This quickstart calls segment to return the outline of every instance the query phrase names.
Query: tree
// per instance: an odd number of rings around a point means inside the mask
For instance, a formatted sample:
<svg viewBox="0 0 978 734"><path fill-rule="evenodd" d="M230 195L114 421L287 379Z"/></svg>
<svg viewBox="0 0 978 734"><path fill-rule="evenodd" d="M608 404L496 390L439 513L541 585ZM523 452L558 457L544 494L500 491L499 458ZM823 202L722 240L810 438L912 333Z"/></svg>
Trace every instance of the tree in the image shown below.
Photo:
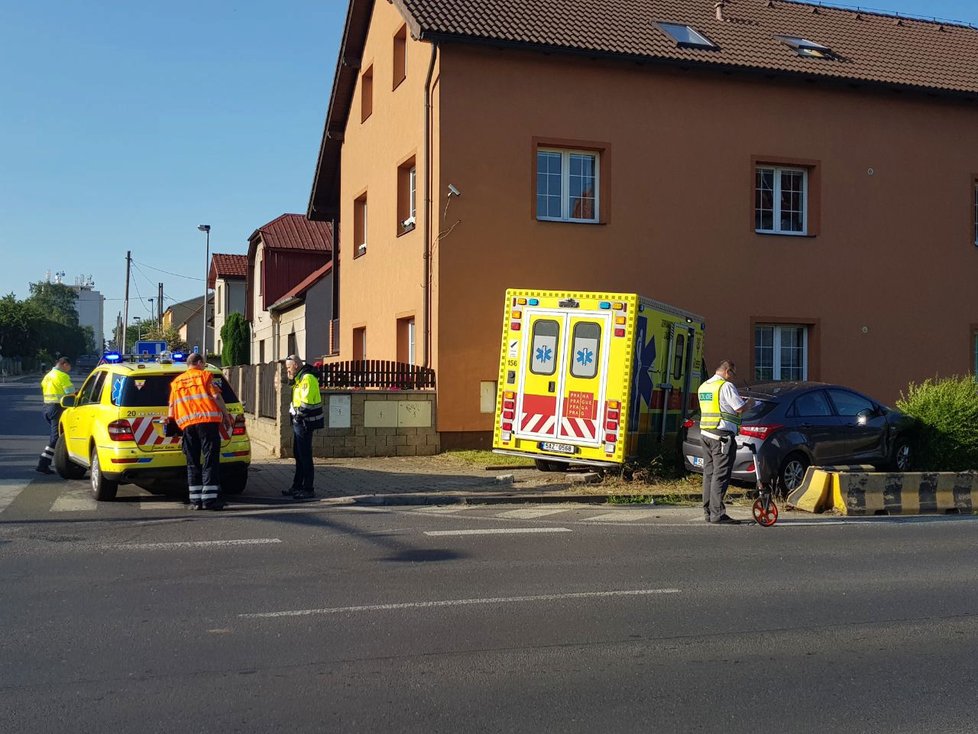
<svg viewBox="0 0 978 734"><path fill-rule="evenodd" d="M222 363L224 367L246 364L250 362L250 333L248 324L240 313L234 312L229 315L220 332L223 345L222 350Z"/></svg>
<svg viewBox="0 0 978 734"><path fill-rule="evenodd" d="M78 296L77 292L69 286L59 283L40 282L29 284L30 295L27 301L37 306L47 319L70 326L77 327L79 323L79 319L76 305Z"/></svg>
<svg viewBox="0 0 978 734"><path fill-rule="evenodd" d="M0 299L0 353L8 357L32 357L36 354L40 323L42 319L39 311L30 305L20 301L11 293Z"/></svg>

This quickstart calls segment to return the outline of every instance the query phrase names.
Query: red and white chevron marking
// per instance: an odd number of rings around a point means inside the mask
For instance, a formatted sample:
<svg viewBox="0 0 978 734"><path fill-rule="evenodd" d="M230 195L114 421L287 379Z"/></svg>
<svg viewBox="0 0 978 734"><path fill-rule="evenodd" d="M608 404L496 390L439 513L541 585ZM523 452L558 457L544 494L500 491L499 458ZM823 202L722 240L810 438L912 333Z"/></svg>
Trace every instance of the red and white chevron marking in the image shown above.
<svg viewBox="0 0 978 734"><path fill-rule="evenodd" d="M131 424L136 443L140 446L148 446L152 447L177 445L181 442L179 437L167 438L162 433L162 428L154 422L159 419L149 416L135 418L131 420Z"/></svg>
<svg viewBox="0 0 978 734"><path fill-rule="evenodd" d="M556 421L556 416L537 413L532 414L528 413L522 413L520 421L520 431L527 433L532 433L552 435Z"/></svg>
<svg viewBox="0 0 978 734"><path fill-rule="evenodd" d="M565 417L561 419L560 437L574 438L590 440L595 440L599 421L587 419Z"/></svg>

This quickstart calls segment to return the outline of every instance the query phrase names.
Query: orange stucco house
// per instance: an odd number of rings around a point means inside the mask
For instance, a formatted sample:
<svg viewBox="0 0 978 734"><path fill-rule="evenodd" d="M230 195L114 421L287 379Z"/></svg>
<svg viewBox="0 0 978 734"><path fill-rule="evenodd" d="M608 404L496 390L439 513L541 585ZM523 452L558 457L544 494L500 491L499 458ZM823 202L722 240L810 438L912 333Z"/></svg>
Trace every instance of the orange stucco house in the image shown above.
<svg viewBox="0 0 978 734"><path fill-rule="evenodd" d="M307 216L336 226L340 358L403 359L435 368L438 388L437 420L443 447L480 445L489 435L503 301L506 287L632 291L702 314L707 321L705 360L735 359L745 380L805 378L841 382L892 403L911 380L974 371L978 348L978 30L962 25L775 0L661 0L651 3L595 3L578 0L351 0Z"/></svg>

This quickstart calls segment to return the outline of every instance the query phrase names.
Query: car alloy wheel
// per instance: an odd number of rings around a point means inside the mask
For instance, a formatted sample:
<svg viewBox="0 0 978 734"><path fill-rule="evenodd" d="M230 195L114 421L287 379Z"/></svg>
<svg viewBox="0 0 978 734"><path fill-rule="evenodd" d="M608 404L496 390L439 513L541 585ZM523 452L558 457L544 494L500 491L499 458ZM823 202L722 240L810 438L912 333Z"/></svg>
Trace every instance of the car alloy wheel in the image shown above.
<svg viewBox="0 0 978 734"><path fill-rule="evenodd" d="M788 457L782 466L779 478L784 495L798 488L802 484L808 465L807 459L800 455L795 454Z"/></svg>

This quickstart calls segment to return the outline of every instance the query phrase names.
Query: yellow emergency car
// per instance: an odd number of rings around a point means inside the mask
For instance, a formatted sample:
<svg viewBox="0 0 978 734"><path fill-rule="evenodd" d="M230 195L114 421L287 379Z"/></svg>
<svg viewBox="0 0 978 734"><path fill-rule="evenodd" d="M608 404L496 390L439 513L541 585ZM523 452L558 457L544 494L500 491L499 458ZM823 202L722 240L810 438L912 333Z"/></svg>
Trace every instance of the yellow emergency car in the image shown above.
<svg viewBox="0 0 978 734"><path fill-rule="evenodd" d="M560 470L570 463L614 467L639 456L667 434L675 432L692 409L702 372L703 317L636 294L510 289L506 292L493 443L493 452L534 458L541 471Z"/></svg>
<svg viewBox="0 0 978 734"><path fill-rule="evenodd" d="M165 437L164 430L168 409L170 383L174 377L187 369L187 363L164 357L158 361L130 361L118 355L107 355L107 359L90 374L76 394L61 399L65 408L60 419L59 438L55 448L54 466L60 477L80 480L89 471L92 491L96 500L113 500L120 484L132 483L150 489L171 487L186 489L186 462L178 437ZM251 455L250 440L246 431L243 407L217 367L208 366L221 388L223 398L235 421L231 428L221 427L221 486L223 494L240 494L246 487Z"/></svg>

